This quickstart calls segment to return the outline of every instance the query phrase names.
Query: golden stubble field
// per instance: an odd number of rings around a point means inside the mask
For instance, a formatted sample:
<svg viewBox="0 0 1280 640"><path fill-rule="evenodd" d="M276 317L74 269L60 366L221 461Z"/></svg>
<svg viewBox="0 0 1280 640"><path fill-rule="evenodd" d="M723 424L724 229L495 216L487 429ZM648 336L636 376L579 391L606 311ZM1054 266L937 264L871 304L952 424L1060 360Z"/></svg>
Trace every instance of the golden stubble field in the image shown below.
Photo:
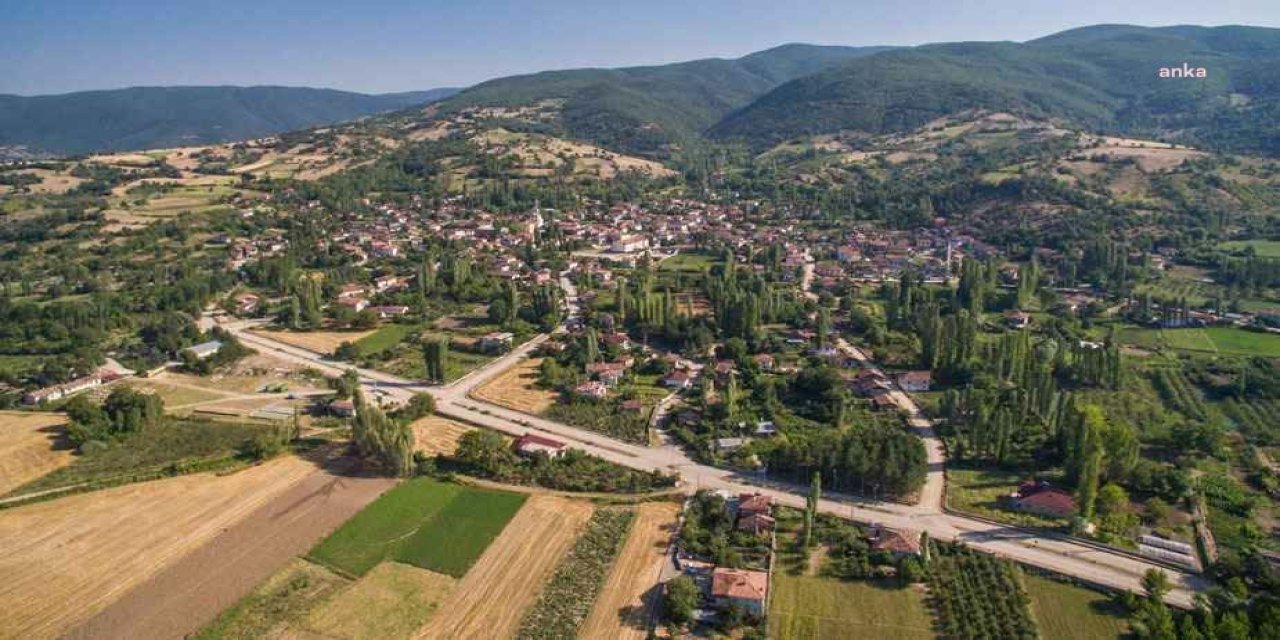
<svg viewBox="0 0 1280 640"><path fill-rule="evenodd" d="M443 455L450 456L456 451L458 442L462 435L475 428L437 416L429 416L420 419L411 424L411 428L415 437L416 449L423 452L429 456Z"/></svg>
<svg viewBox="0 0 1280 640"><path fill-rule="evenodd" d="M229 475L198 474L119 487L0 511L0 577L0 638L50 638L60 636L191 551L203 545L271 499L316 471L315 463L293 457L285 457Z"/></svg>
<svg viewBox="0 0 1280 640"><path fill-rule="evenodd" d="M322 354L331 354L340 345L344 342L354 342L373 333L373 330L365 331L318 331L304 332L256 330L250 332L287 344Z"/></svg>
<svg viewBox="0 0 1280 640"><path fill-rule="evenodd" d="M62 442L64 431L61 427L67 422L63 414L45 413L11 412L0 412L0 495L6 494L14 489L71 463L74 457L67 443Z"/></svg>
<svg viewBox="0 0 1280 640"><path fill-rule="evenodd" d="M472 395L478 399L511 409L536 415L541 413L555 403L557 396L555 392L537 387L541 358L530 358L519 362L473 391Z"/></svg>
<svg viewBox="0 0 1280 640"><path fill-rule="evenodd" d="M660 604L654 588L658 582L679 511L679 505L669 502L651 502L638 505L636 518L626 543L615 562L591 613L579 631L580 638L608 638L612 640L642 640L647 636L648 621Z"/></svg>
<svg viewBox="0 0 1280 640"><path fill-rule="evenodd" d="M513 637L527 608L531 605L581 531L594 509L589 502L534 494L446 598L418 637L425 639L493 639Z"/></svg>

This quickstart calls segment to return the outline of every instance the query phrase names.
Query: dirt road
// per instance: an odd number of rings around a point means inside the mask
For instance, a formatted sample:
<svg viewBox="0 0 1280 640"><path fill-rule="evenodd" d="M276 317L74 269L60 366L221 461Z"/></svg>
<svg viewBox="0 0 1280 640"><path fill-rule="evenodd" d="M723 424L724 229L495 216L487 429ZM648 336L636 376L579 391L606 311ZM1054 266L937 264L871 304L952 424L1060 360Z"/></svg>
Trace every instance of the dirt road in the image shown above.
<svg viewBox="0 0 1280 640"><path fill-rule="evenodd" d="M396 479L349 476L350 464L342 460L325 468L315 467L301 480L236 523L224 528L218 535L129 592L70 633L66 638L119 639L150 639L181 638L194 632L297 556L305 553L319 540L395 484Z"/></svg>

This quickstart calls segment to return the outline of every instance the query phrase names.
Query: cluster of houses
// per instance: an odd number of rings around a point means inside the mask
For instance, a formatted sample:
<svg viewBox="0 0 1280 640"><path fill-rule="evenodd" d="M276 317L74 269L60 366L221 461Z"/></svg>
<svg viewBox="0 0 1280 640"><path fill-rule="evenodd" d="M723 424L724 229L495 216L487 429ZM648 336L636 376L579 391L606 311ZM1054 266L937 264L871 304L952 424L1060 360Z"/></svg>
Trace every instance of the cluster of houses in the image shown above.
<svg viewBox="0 0 1280 640"><path fill-rule="evenodd" d="M714 609L723 610L733 606L755 616L762 616L767 609L770 582L769 571L762 570L721 567L693 557L678 548L674 558L677 565L685 575L690 576L702 591L704 601ZM725 507L735 522L736 529L760 536L772 536L776 520L772 516L772 501L767 495L753 494L725 495Z"/></svg>

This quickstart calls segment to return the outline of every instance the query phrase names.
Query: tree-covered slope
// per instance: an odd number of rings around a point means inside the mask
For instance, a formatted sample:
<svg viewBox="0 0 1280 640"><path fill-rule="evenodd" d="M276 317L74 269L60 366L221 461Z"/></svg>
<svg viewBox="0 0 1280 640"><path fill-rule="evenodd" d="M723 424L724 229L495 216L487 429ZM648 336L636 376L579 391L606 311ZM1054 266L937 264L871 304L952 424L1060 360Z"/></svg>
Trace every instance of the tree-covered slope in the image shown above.
<svg viewBox="0 0 1280 640"><path fill-rule="evenodd" d="M145 87L30 97L0 95L0 146L25 146L44 151L66 154L204 144L246 139L345 120L437 100L456 92L448 89L380 95L371 95L323 89L279 87L218 87Z"/></svg>
<svg viewBox="0 0 1280 640"><path fill-rule="evenodd" d="M673 142L677 144L693 139L725 115L788 80L807 75L843 61L886 50L882 47L829 47L793 44L751 54L737 59L708 59L666 65L615 69L585 69L554 71L491 80L468 89L441 104L444 112L478 106L521 106L556 100L560 105L560 123L568 135L626 151L654 152Z"/></svg>
<svg viewBox="0 0 1280 640"><path fill-rule="evenodd" d="M763 145L799 135L845 130L880 132L910 129L937 117L966 109L983 108L1018 112L1041 117L1060 117L1089 128L1140 133L1176 132L1191 141L1223 147L1280 153L1280 120L1276 119L1280 90L1280 30L1245 27L1182 27L1152 28L1108 25L1072 30L1025 43L951 43L886 52L846 62L784 84L711 127L710 135L723 139L739 139ZM1159 78L1160 67L1179 67L1184 63L1209 70L1207 79Z"/></svg>

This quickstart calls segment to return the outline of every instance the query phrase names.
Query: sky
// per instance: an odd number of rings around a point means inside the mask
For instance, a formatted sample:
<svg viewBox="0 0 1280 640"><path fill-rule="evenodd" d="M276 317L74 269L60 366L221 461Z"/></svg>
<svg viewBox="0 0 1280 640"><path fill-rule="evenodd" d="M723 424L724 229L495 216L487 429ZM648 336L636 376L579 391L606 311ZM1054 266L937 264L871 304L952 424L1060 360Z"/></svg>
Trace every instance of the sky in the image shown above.
<svg viewBox="0 0 1280 640"><path fill-rule="evenodd" d="M366 0L362 2L257 0L154 1L124 0L3 0L0 4L0 93L31 95L133 86L234 84L326 87L372 93L470 85L494 77L552 69L658 64L707 57L735 57L788 42L849 45L909 45L958 40L1026 40L1070 28L1100 23L1280 26L1280 0L1118 0L1106 3L1067 3L1060 0L813 0L591 0Z"/></svg>

